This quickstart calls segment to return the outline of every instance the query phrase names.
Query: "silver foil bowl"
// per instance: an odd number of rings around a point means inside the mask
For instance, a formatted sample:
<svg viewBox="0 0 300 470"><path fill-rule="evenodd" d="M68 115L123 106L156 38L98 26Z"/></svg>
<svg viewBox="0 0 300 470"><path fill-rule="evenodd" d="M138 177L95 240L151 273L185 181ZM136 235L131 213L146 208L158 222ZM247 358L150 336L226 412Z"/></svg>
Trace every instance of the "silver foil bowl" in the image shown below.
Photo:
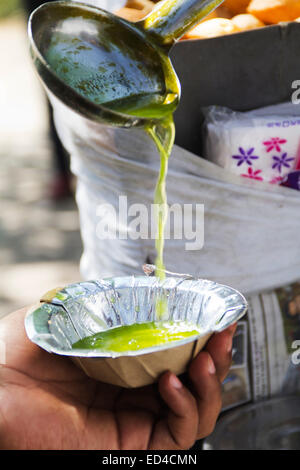
<svg viewBox="0 0 300 470"><path fill-rule="evenodd" d="M25 329L30 340L48 352L69 357L91 377L97 380L128 388L144 386L155 382L164 371L169 370L178 375L184 372L192 358L196 356L213 333L222 331L242 317L246 313L247 303L244 297L234 289L206 280L167 277L162 283L155 277L139 277L129 276L83 282L70 285L45 297L41 304L30 309L25 320ZM156 302L162 295L167 301L167 311L163 320L178 321L187 321L196 324L200 331L198 335L179 341L137 351L118 354L91 349L72 349L72 344L88 336L118 326L157 321L155 308Z"/></svg>

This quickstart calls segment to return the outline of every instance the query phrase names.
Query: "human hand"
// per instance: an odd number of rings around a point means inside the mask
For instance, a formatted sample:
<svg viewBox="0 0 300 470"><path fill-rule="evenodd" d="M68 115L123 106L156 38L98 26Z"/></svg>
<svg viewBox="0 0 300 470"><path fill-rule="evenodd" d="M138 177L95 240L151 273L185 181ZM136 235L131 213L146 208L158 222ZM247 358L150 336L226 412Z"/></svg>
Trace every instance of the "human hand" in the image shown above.
<svg viewBox="0 0 300 470"><path fill-rule="evenodd" d="M28 309L23 309L0 319L0 339L5 345L6 354L5 363L0 365L0 449L71 450L95 449L108 450L121 449L178 450L191 448L196 440L206 437L212 432L221 409L221 384L228 372L231 363L232 347L232 338L236 324L221 333L214 334L203 351L191 362L185 380L186 385L170 372L165 372L160 378L158 384L136 389L126 389L98 382L88 377L67 358L48 353L34 344L27 338L24 326L24 318Z"/></svg>

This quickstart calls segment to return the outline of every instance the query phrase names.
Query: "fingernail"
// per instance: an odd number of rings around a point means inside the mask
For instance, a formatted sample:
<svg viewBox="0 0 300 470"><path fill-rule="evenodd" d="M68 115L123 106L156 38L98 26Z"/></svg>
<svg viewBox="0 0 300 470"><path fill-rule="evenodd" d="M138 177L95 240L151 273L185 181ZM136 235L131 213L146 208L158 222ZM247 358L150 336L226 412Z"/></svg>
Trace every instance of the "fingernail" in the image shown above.
<svg viewBox="0 0 300 470"><path fill-rule="evenodd" d="M216 369L213 361L211 357L209 355L208 357L207 366L208 372L212 375L216 373Z"/></svg>
<svg viewBox="0 0 300 470"><path fill-rule="evenodd" d="M182 384L180 380L178 379L176 375L172 374L170 377L170 383L172 387L178 390L182 388Z"/></svg>

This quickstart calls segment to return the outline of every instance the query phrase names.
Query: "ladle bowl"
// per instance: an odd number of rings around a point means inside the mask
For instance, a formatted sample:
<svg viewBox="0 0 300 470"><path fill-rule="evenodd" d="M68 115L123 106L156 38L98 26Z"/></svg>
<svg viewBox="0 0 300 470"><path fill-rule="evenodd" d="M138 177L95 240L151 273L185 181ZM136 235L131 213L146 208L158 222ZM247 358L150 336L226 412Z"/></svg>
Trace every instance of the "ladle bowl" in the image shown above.
<svg viewBox="0 0 300 470"><path fill-rule="evenodd" d="M69 107L90 119L123 127L142 126L151 119L161 119L175 111L180 99L180 84L168 55L170 49L179 37L188 29L222 2L223 0L167 0L161 3L143 20L137 23L132 23L104 10L86 4L61 1L44 4L33 12L29 21L29 33L31 52L35 66L48 93L53 95Z"/></svg>

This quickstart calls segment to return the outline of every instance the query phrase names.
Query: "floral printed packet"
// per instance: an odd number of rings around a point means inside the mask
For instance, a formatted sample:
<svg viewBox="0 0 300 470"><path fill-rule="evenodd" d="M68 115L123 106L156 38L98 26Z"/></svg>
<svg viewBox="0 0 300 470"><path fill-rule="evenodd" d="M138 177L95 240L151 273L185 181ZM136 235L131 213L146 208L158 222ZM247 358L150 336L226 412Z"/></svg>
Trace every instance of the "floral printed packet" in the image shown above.
<svg viewBox="0 0 300 470"><path fill-rule="evenodd" d="M221 107L210 107L206 113L205 130L205 157L223 168L244 178L267 182L273 184L280 184L286 181L288 175L299 167L300 155L300 108L296 107L292 108L293 113L287 114L287 104L272 107L276 111L275 115L270 114L267 107L265 116L262 107L256 115L255 111L240 113ZM285 113L280 114L281 108Z"/></svg>

